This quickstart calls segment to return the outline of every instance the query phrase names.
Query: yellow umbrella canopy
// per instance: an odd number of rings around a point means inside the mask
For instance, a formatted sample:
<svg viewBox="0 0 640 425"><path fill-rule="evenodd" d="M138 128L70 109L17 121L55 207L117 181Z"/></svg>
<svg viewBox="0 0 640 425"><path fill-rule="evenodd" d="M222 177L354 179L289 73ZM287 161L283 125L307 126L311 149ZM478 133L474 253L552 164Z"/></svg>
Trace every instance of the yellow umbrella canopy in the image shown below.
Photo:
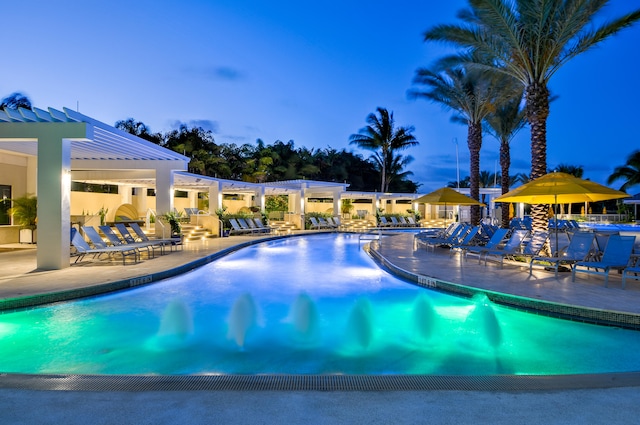
<svg viewBox="0 0 640 425"><path fill-rule="evenodd" d="M435 191L420 197L413 201L417 203L426 203L434 205L476 205L483 206L486 205L472 198L447 187L443 187Z"/></svg>
<svg viewBox="0 0 640 425"><path fill-rule="evenodd" d="M444 205L445 209L445 217L444 222L446 227L446 209L447 205L462 205L464 206L475 205L483 206L486 205L472 198L447 187L443 187L435 191L417 198L414 202L419 203L425 203L435 205Z"/></svg>
<svg viewBox="0 0 640 425"><path fill-rule="evenodd" d="M495 199L494 202L519 202L533 204L547 204L592 202L629 197L626 193L612 189L594 182L578 178L565 173L553 172L522 185Z"/></svg>

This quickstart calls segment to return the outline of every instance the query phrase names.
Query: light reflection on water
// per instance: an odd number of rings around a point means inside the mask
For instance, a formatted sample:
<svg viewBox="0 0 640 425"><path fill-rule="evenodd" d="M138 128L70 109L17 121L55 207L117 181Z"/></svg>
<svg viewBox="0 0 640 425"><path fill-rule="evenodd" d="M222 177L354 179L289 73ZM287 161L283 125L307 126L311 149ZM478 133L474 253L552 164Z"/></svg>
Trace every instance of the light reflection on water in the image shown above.
<svg viewBox="0 0 640 425"><path fill-rule="evenodd" d="M640 332L576 323L518 312L490 304L486 299L468 300L420 288L395 278L377 267L359 248L357 235L318 235L280 240L249 247L199 269L157 284L84 300L0 315L0 368L1 372L122 374L319 373L370 374L538 374L585 373L640 370Z"/></svg>

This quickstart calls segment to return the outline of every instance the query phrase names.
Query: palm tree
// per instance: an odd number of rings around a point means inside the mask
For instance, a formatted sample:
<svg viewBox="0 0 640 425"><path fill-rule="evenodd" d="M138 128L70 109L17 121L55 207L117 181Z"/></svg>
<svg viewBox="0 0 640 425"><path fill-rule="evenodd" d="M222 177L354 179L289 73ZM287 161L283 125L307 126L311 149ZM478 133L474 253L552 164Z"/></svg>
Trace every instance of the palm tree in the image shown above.
<svg viewBox="0 0 640 425"><path fill-rule="evenodd" d="M496 110L485 118L485 127L487 132L497 139L500 143L500 153L499 158L501 170L501 193L504 194L508 192L511 186L510 169L510 143L514 137L526 124L526 119L524 106L522 101L524 93L523 89L515 90L512 98L497 106ZM509 228L509 207L508 203L502 203L501 226L505 228Z"/></svg>
<svg viewBox="0 0 640 425"><path fill-rule="evenodd" d="M409 95L415 97L423 97L457 113L451 121L466 123L468 128L467 142L470 154L470 196L479 201L480 150L482 145L482 122L489 114L495 110L495 104L499 95L499 84L495 84L495 74L492 75L486 72L468 68L462 65L442 69L439 73L423 68L417 70L413 83L425 86L426 90L410 90ZM470 221L474 226L480 223L480 208L472 205Z"/></svg>
<svg viewBox="0 0 640 425"><path fill-rule="evenodd" d="M610 184L620 179L624 179L625 180L619 190L626 192L628 189L636 185L640 184L640 149L631 153L627 159L625 165L616 167L613 172L608 178L607 183Z"/></svg>
<svg viewBox="0 0 640 425"><path fill-rule="evenodd" d="M552 170L549 170L549 172L561 172L563 173L572 175L578 178L582 178L584 173L584 168L581 166L576 166L568 164L560 164Z"/></svg>
<svg viewBox="0 0 640 425"><path fill-rule="evenodd" d="M596 15L610 0L583 0L579 1L557 0L469 0L470 8L460 12L459 17L464 21L464 25L438 25L425 33L425 41L446 41L493 59L493 65L517 79L525 87L527 117L531 131L531 178L535 179L545 174L547 169L546 150L547 119L549 114L549 80L565 63L640 19L640 9L598 26L593 22ZM534 230L548 229L547 205L533 205L532 210L533 226ZM470 55L468 61L477 62ZM476 65L483 68L485 64Z"/></svg>
<svg viewBox="0 0 640 425"><path fill-rule="evenodd" d="M10 109L16 109L21 108L28 109L32 109L32 104L29 98L25 95L19 92L15 92L10 95L4 98L0 102L0 109L4 109L6 107Z"/></svg>
<svg viewBox="0 0 640 425"><path fill-rule="evenodd" d="M358 134L354 134L350 136L350 144L354 144L361 148L374 151L373 158L374 162L378 165L381 175L381 192L387 192L392 177L389 172L395 161L397 164L396 152L406 149L419 143L411 133L415 130L412 126L406 127L394 128L394 121L393 112L389 112L384 108L377 107L378 117L373 113L369 114L366 120L369 125L361 129Z"/></svg>

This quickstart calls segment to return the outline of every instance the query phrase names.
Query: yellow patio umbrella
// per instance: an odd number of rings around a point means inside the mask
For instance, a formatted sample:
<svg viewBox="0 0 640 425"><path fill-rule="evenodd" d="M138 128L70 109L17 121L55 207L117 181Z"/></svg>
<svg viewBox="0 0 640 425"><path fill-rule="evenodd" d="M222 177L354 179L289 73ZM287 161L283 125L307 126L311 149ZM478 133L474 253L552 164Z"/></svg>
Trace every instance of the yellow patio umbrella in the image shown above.
<svg viewBox="0 0 640 425"><path fill-rule="evenodd" d="M532 204L550 204L567 203L592 202L629 197L626 193L612 189L594 182L587 180L581 179L569 174L557 172L553 172L522 185L495 199L494 202L520 202ZM557 231L556 233L556 247L557 245Z"/></svg>
<svg viewBox="0 0 640 425"><path fill-rule="evenodd" d="M520 202L532 204L550 204L567 203L592 202L629 197L626 193L612 189L594 182L587 180L581 179L565 173L553 172L522 185L495 199L494 202Z"/></svg>
<svg viewBox="0 0 640 425"><path fill-rule="evenodd" d="M434 205L444 205L445 209L445 227L446 225L446 205L458 205L469 206L473 205L484 206L484 204L451 188L444 187L413 200L417 203L424 203Z"/></svg>

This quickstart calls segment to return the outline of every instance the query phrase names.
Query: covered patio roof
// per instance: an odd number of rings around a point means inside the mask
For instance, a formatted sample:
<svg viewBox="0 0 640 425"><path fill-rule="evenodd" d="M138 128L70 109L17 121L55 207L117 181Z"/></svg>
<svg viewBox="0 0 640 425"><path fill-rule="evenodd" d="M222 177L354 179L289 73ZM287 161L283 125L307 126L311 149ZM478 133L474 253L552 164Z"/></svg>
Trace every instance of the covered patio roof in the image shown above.
<svg viewBox="0 0 640 425"><path fill-rule="evenodd" d="M64 107L63 112L49 107L47 111L37 108L31 110L20 108L16 110L6 108L0 110L0 126L8 127L6 123L32 123L36 126L40 123L86 123L92 126L93 133L92 137L81 141L77 140L71 140L71 152L72 168L75 162L92 161L180 161L188 164L189 158L164 148L133 135ZM37 156L37 139L23 136L29 133L29 128L22 127L21 135L9 135L4 131L0 131L0 150L20 155Z"/></svg>

